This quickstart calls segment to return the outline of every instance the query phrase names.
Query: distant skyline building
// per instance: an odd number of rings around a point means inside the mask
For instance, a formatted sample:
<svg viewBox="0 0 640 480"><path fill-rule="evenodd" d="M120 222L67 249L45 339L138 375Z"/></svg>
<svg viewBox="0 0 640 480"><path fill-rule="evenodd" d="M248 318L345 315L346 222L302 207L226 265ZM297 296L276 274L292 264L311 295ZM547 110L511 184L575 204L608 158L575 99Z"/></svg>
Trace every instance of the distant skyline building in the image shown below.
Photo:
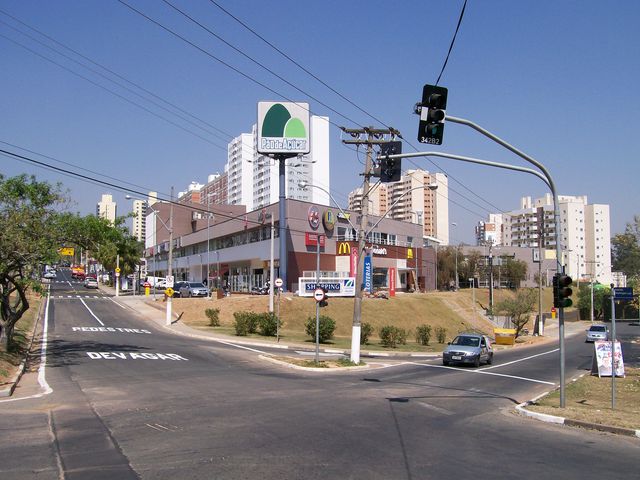
<svg viewBox="0 0 640 480"><path fill-rule="evenodd" d="M609 205L599 204L588 204L587 195L577 196L559 195L560 230L559 239L563 257L561 261L565 266L565 272L575 280L595 279L605 283L610 282L612 277L611 268L610 222ZM553 196L549 193L542 197L534 200L530 197L521 197L520 209L503 213L502 244L506 246L537 247L540 239L542 248L549 250L556 250Z"/></svg>
<svg viewBox="0 0 640 480"><path fill-rule="evenodd" d="M449 245L449 239L448 177L441 173L433 173L420 169L413 169L405 172L401 177L400 181L380 185L371 191L369 198L369 209L371 214L382 216L391 208L388 218L422 225L423 236L435 238L443 245ZM358 188L349 193L349 210L362 211L362 189ZM429 185L437 185L437 189L430 189Z"/></svg>
<svg viewBox="0 0 640 480"><path fill-rule="evenodd" d="M101 199L96 206L96 216L103 218L107 220L112 224L114 224L116 219L117 211L117 206L113 199L112 194L102 194Z"/></svg>
<svg viewBox="0 0 640 480"><path fill-rule="evenodd" d="M144 200L133 200L132 205L132 214L133 212L131 235L139 241L145 241L146 227L146 212L147 202Z"/></svg>
<svg viewBox="0 0 640 480"><path fill-rule="evenodd" d="M228 159L224 170L228 175L228 203L232 205L245 205L249 211L279 202L279 163L270 157L260 155L257 151L257 125L253 124L252 134L245 133L233 139L228 146ZM329 132L329 124L328 117L310 116L310 153L288 159L285 172L286 198L307 201L329 206L329 195L320 189L330 191ZM320 187L302 189L299 185L301 181Z"/></svg>
<svg viewBox="0 0 640 480"><path fill-rule="evenodd" d="M490 214L487 222L481 221L475 226L476 244L478 246L490 244L499 245L503 244L502 238L503 222L502 214Z"/></svg>

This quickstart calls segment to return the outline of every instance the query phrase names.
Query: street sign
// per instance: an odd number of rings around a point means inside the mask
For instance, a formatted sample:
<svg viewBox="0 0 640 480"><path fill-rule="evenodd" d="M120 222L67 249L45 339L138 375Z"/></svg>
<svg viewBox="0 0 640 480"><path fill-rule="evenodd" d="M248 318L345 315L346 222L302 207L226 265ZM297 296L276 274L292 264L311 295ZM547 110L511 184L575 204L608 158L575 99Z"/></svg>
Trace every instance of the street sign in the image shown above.
<svg viewBox="0 0 640 480"><path fill-rule="evenodd" d="M165 289L165 294L169 297L173 297L174 293L174 292L173 288L169 287Z"/></svg>
<svg viewBox="0 0 640 480"><path fill-rule="evenodd" d="M319 302L324 299L325 294L323 289L319 288L317 288L314 292L314 300L315 298L316 302Z"/></svg>
<svg viewBox="0 0 640 480"><path fill-rule="evenodd" d="M166 287L171 288L174 286L174 276L172 275L166 277Z"/></svg>
<svg viewBox="0 0 640 480"><path fill-rule="evenodd" d="M72 247L63 247L59 249L58 248L58 253L63 256L73 256L74 254L74 248Z"/></svg>
<svg viewBox="0 0 640 480"><path fill-rule="evenodd" d="M119 274L121 271L122 270L118 267L117 266L115 270L116 274Z"/></svg>
<svg viewBox="0 0 640 480"><path fill-rule="evenodd" d="M277 278L274 283L274 285L278 288L282 287L283 283L283 280L281 278Z"/></svg>
<svg viewBox="0 0 640 480"><path fill-rule="evenodd" d="M116 277L119 277L120 276L120 272L118 271L116 271L115 274Z"/></svg>
<svg viewBox="0 0 640 480"><path fill-rule="evenodd" d="M633 289L630 287L616 287L618 288L613 288L614 298L614 299L618 300L623 299L633 300L634 296L633 293Z"/></svg>

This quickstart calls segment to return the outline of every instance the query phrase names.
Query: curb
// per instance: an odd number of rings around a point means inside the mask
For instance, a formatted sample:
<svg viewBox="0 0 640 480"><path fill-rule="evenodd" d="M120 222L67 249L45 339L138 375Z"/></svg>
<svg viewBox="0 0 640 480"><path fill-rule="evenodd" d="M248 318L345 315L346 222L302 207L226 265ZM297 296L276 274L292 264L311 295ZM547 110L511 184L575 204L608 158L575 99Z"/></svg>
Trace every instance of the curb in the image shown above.
<svg viewBox="0 0 640 480"><path fill-rule="evenodd" d="M573 427L578 427L615 434L640 438L640 430L629 429L625 428L598 424L569 419L563 417L531 411L525 408L536 403L534 402L558 389L554 389L544 393L528 401L521 403L516 406L517 413L523 416L547 423L551 423Z"/></svg>
<svg viewBox="0 0 640 480"><path fill-rule="evenodd" d="M28 358L30 354L36 334L36 332L42 316L44 302L43 300L40 304L36 319L31 334L31 339L25 357L23 358L13 379L7 383L10 385L0 390L0 398L10 397L13 393L26 368ZM47 298L43 296L42 299Z"/></svg>
<svg viewBox="0 0 640 480"><path fill-rule="evenodd" d="M354 371L372 369L369 365L346 367L324 368L304 367L293 364L276 359L268 355L259 355L259 358L291 369L307 371L312 372L325 373L330 372L332 373L337 372Z"/></svg>

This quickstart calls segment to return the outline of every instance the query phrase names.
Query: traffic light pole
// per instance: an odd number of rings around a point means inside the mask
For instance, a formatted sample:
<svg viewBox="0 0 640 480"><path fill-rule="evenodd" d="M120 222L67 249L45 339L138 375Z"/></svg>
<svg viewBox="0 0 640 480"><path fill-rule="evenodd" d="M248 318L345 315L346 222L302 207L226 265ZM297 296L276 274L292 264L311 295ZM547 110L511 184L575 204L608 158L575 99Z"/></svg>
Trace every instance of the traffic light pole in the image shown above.
<svg viewBox="0 0 640 480"><path fill-rule="evenodd" d="M528 168L494 162L438 152L419 152L389 156L389 158L402 158L424 156L436 156L501 168L529 173L543 180L551 190L554 201L554 215L557 271L561 271L560 223L558 195L552 177L544 165L492 133L469 120L447 115L445 120L467 126L473 129L497 143L539 169L539 171ZM560 407L565 408L565 377L564 318L564 308L559 308L559 340L560 362Z"/></svg>

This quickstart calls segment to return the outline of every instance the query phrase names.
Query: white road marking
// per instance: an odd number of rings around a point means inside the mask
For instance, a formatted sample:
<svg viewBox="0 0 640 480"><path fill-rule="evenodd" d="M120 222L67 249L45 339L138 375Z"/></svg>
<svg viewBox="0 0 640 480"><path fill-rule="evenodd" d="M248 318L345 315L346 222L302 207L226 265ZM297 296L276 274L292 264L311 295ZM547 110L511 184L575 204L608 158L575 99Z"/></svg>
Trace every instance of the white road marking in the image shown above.
<svg viewBox="0 0 640 480"><path fill-rule="evenodd" d="M162 431L161 429L153 425L151 425L147 423L144 424L150 428L154 429L158 431Z"/></svg>
<svg viewBox="0 0 640 480"><path fill-rule="evenodd" d="M81 300L80 298L81 303L86 307L89 312L100 324L100 325L104 326L104 324L92 311L87 305L82 298Z"/></svg>
<svg viewBox="0 0 640 480"><path fill-rule="evenodd" d="M45 309L45 313L43 327L43 334L40 359L40 366L38 372L38 381L41 387L45 390L40 393L26 397L18 398L11 398L4 400L0 400L1 403L24 400L35 398L39 398L53 392L53 390L46 380L46 365L47 343L49 307L49 302L50 298L48 295Z"/></svg>
<svg viewBox="0 0 640 480"><path fill-rule="evenodd" d="M319 356L322 357L333 357L337 355L339 355L343 356L343 352L329 353L319 352ZM307 351L295 351L298 355L305 356L315 356L315 352Z"/></svg>
<svg viewBox="0 0 640 480"><path fill-rule="evenodd" d="M68 281L66 282L70 285L69 286L73 287L73 286L70 281Z"/></svg>
<svg viewBox="0 0 640 480"><path fill-rule="evenodd" d="M559 348L557 348L552 350L527 357L509 362L501 364L483 368L483 371L505 366L520 362L534 358L552 353L559 351Z"/></svg>
<svg viewBox="0 0 640 480"><path fill-rule="evenodd" d="M123 309L126 309L126 307L114 300L113 301L113 297L109 297L111 301Z"/></svg>
<svg viewBox="0 0 640 480"><path fill-rule="evenodd" d="M425 402L419 401L418 400L418 404L423 406L438 413L440 413L444 415L452 415L455 413L448 410Z"/></svg>
<svg viewBox="0 0 640 480"><path fill-rule="evenodd" d="M512 375L501 374L492 372L484 371L488 369L472 370L440 365L434 365L415 362L406 362L416 365L433 368L447 369L452 370L463 373L480 374L490 375L495 376L509 378L531 382L544 384L551 385L555 385L555 383L529 378Z"/></svg>

